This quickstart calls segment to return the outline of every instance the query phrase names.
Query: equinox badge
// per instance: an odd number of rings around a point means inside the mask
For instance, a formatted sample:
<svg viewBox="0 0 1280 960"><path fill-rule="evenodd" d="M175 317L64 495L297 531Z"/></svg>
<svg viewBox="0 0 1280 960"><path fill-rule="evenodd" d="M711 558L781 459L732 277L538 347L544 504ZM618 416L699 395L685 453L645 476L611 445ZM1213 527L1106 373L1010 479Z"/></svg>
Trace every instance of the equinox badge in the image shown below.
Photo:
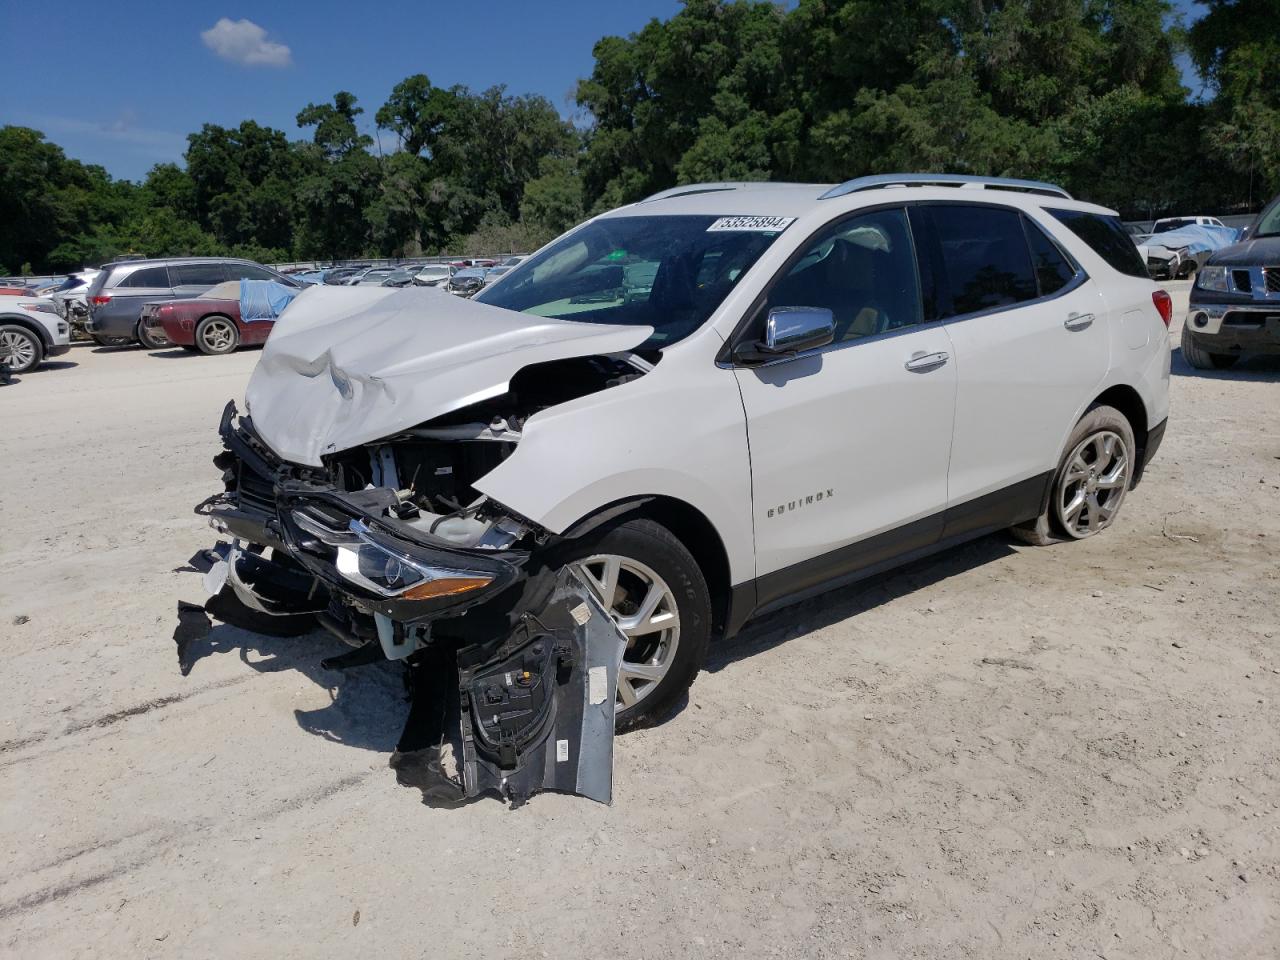
<svg viewBox="0 0 1280 960"><path fill-rule="evenodd" d="M827 489L811 495L807 495L769 509L767 513L767 518L771 518L831 499L834 495L833 489Z"/></svg>

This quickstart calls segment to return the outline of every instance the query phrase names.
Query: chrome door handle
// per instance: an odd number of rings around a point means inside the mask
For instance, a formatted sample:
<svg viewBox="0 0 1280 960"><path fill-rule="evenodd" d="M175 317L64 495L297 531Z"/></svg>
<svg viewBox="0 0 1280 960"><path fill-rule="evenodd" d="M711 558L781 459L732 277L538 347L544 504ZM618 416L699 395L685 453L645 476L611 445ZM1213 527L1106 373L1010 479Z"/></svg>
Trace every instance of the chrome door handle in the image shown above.
<svg viewBox="0 0 1280 960"><path fill-rule="evenodd" d="M1064 322L1064 327L1068 330L1074 331L1083 330L1091 326L1095 318L1093 314L1089 313L1084 314L1078 313L1071 313Z"/></svg>
<svg viewBox="0 0 1280 960"><path fill-rule="evenodd" d="M949 359L949 353L943 352L925 353L917 350L905 364L905 369L912 372L927 372L938 368L946 364Z"/></svg>

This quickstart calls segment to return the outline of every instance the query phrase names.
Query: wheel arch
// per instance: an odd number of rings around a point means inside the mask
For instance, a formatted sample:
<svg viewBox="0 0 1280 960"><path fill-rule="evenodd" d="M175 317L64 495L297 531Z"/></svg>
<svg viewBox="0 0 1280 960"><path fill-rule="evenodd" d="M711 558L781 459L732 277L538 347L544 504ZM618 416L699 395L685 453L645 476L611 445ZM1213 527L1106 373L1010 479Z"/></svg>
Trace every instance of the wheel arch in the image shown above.
<svg viewBox="0 0 1280 960"><path fill-rule="evenodd" d="M52 338L48 331L39 323L27 317L10 313L0 314L0 325L9 325L21 327L36 335L46 353L52 345Z"/></svg>
<svg viewBox="0 0 1280 960"><path fill-rule="evenodd" d="M1136 449L1134 474L1130 486L1135 486L1141 478L1150 428L1149 419L1145 404L1137 390L1128 384L1118 384L1108 388L1096 397L1089 405L1088 409L1103 405L1115 408L1128 420L1134 435Z"/></svg>
<svg viewBox="0 0 1280 960"><path fill-rule="evenodd" d="M712 605L714 631L722 632L728 619L731 595L730 572L727 550L716 528L703 512L686 502L671 496L653 495L632 497L602 506L569 526L561 536L564 540L578 538L609 524L640 517L655 521L670 531L693 556L705 578Z"/></svg>

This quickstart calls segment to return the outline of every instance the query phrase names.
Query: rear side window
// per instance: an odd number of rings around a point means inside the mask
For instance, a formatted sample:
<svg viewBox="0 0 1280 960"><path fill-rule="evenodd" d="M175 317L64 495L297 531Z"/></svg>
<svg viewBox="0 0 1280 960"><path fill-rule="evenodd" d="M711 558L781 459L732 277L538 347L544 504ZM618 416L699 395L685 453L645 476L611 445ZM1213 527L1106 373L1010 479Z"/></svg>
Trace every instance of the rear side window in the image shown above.
<svg viewBox="0 0 1280 960"><path fill-rule="evenodd" d="M264 280L278 280L277 276L264 268L251 264L232 263L227 265L231 273L231 279Z"/></svg>
<svg viewBox="0 0 1280 960"><path fill-rule="evenodd" d="M175 274L175 284L181 286L212 286L220 283L227 279L227 273L224 265L220 263L199 263L197 264L182 264L171 268L171 273Z"/></svg>
<svg viewBox="0 0 1280 960"><path fill-rule="evenodd" d="M1032 254L1033 264L1041 296L1050 296L1065 287L1075 276L1076 269L1052 240L1032 220L1023 217L1027 240Z"/></svg>
<svg viewBox="0 0 1280 960"><path fill-rule="evenodd" d="M170 284L167 269L163 266L148 268L142 268L132 273L121 281L117 286L132 288L169 288Z"/></svg>
<svg viewBox="0 0 1280 960"><path fill-rule="evenodd" d="M945 204L926 206L940 250L943 282L942 317L948 317L990 311L1038 298L1039 290L1019 211L1007 208Z"/></svg>
<svg viewBox="0 0 1280 960"><path fill-rule="evenodd" d="M1118 218L1080 211L1045 208L1047 212L1062 223L1096 252L1102 259L1119 272L1134 277L1148 278L1148 272L1133 240L1124 229Z"/></svg>

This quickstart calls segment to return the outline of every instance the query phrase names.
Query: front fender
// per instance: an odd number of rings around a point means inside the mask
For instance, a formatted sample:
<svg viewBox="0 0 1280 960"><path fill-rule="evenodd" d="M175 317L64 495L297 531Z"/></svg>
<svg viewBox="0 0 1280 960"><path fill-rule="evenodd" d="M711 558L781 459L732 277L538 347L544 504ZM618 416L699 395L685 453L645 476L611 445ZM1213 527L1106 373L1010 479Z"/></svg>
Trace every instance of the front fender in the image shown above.
<svg viewBox="0 0 1280 960"><path fill-rule="evenodd" d="M652 372L637 380L542 411L528 420L516 450L500 465L474 484L478 490L554 534L562 534L579 520L620 501L655 496L677 499L700 511L718 531L728 556L732 584L754 577L754 542L751 508L750 465L742 404L732 373L709 364L691 377L683 358L668 356Z"/></svg>

